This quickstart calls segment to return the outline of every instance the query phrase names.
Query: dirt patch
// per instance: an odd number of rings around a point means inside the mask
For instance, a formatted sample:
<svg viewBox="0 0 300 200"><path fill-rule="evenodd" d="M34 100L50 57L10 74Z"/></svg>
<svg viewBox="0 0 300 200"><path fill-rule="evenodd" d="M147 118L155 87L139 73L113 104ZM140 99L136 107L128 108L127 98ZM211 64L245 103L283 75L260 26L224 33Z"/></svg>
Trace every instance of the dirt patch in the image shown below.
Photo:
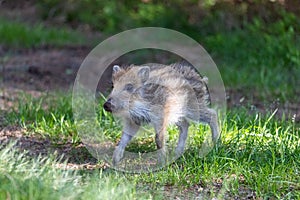
<svg viewBox="0 0 300 200"><path fill-rule="evenodd" d="M11 51L4 51L7 53L0 55L2 61L1 65L2 65L1 75L2 81L2 88L15 88L26 91L31 91L33 90L46 92L50 90L57 90L66 89L70 87L74 81L78 69L84 59L91 49L87 47L69 47L61 49L57 48L51 48L43 47L45 48L31 49L27 49Z"/></svg>
<svg viewBox="0 0 300 200"><path fill-rule="evenodd" d="M44 47L32 49L24 49L14 50L2 48L2 52L0 49L0 111L7 110L18 104L16 104L20 99L20 94L25 93L34 97L38 97L52 91L64 91L71 90L78 70L82 62L91 49L87 47L74 47L56 48Z"/></svg>

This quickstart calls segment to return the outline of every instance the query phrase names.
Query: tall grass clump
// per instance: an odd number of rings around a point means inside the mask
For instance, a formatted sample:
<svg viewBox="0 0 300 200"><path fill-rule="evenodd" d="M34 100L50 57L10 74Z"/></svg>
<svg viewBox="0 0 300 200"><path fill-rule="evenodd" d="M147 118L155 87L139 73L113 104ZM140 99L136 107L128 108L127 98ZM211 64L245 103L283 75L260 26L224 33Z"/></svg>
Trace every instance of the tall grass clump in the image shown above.
<svg viewBox="0 0 300 200"><path fill-rule="evenodd" d="M136 199L137 197L141 197L145 199L149 198L149 195L143 194L138 194L135 190L134 186L130 183L121 175L108 175L98 171L81 175L75 171L63 169L64 164L54 157L50 158L44 158L40 157L34 158L29 158L23 153L17 152L15 144L11 144L5 147L0 145L0 199L51 199Z"/></svg>
<svg viewBox="0 0 300 200"><path fill-rule="evenodd" d="M50 138L54 141L58 141L62 142L68 140L74 143L79 142L79 140L73 118L73 113L71 103L72 103L71 94L66 95L58 92L51 94L45 94L37 98L31 96L23 93L19 94L19 100L14 108L5 116L7 123L12 124L16 124L20 126L25 129L27 133L33 133Z"/></svg>

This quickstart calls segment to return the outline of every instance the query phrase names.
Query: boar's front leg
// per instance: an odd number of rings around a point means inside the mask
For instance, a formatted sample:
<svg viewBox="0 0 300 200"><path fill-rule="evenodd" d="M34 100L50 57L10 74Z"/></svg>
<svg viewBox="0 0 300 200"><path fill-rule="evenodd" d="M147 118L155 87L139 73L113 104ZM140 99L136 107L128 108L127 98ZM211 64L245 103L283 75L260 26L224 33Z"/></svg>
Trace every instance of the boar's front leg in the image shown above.
<svg viewBox="0 0 300 200"><path fill-rule="evenodd" d="M165 138L165 134L167 130L167 124L164 119L164 122L161 124L155 126L156 133L155 140L158 152L158 164L162 166L166 163L166 155Z"/></svg>
<svg viewBox="0 0 300 200"><path fill-rule="evenodd" d="M178 126L180 133L178 142L175 152L175 156L177 157L181 156L181 155L184 151L186 141L188 132L189 124L186 119L183 119L176 123L177 127Z"/></svg>
<svg viewBox="0 0 300 200"><path fill-rule="evenodd" d="M115 167L120 162L123 157L125 148L127 145L131 140L137 132L139 128L139 126L133 123L127 122L129 123L125 123L124 126L121 138L119 142L114 151L113 156L112 163Z"/></svg>

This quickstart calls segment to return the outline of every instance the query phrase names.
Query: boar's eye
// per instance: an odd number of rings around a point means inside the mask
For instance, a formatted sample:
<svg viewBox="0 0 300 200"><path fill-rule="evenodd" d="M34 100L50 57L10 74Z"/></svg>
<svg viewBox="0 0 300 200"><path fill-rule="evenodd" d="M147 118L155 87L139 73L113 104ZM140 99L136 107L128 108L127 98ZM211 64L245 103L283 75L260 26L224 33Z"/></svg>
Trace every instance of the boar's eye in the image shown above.
<svg viewBox="0 0 300 200"><path fill-rule="evenodd" d="M131 83L127 84L126 84L124 88L124 90L125 90L131 93L131 91L132 93L134 88L133 84L129 84Z"/></svg>

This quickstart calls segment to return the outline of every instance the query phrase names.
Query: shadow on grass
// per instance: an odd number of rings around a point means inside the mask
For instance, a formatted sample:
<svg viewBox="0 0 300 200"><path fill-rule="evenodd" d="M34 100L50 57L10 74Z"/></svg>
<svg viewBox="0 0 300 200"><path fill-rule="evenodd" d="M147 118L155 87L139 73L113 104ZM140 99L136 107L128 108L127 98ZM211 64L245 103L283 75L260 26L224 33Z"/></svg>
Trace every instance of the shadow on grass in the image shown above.
<svg viewBox="0 0 300 200"><path fill-rule="evenodd" d="M106 169L107 165L103 163L99 163L88 151L82 143L75 144L68 141L59 143L54 143L51 139L34 135L30 135L26 134L24 130L16 126L8 126L1 129L0 132L0 144L2 144L2 148L6 146L11 143L15 143L15 147L21 152L25 152L26 155L31 158L44 157L48 157L53 156L58 159L60 164L56 167L67 169L78 170L83 170Z"/></svg>

